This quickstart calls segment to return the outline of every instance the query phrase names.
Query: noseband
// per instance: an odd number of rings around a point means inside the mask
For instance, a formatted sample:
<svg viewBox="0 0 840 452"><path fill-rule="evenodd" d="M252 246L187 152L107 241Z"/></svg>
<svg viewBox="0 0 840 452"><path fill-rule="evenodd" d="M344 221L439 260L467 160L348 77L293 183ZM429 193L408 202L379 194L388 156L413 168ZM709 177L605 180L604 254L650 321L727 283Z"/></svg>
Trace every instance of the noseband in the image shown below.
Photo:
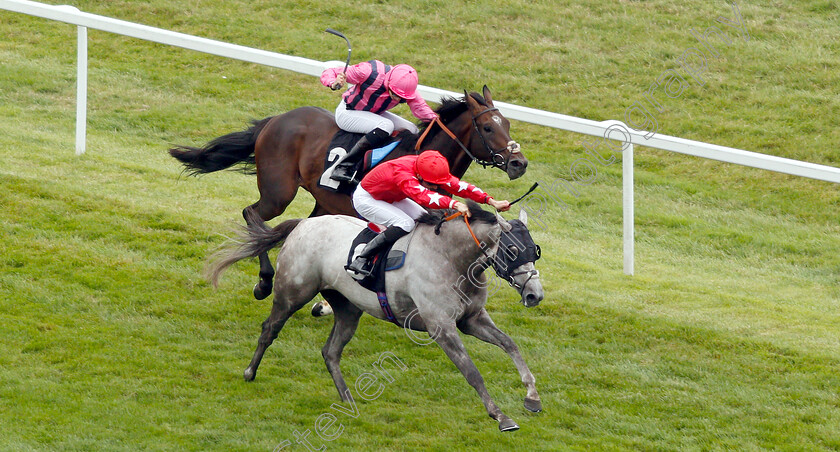
<svg viewBox="0 0 840 452"><path fill-rule="evenodd" d="M520 272L515 272L509 275L507 281L511 287L515 288L521 295L521 293L525 286L529 283L532 278L539 278L539 271L535 269L528 271L524 270ZM516 276L522 275L523 274L528 274L528 277L523 284L518 284L515 279Z"/></svg>

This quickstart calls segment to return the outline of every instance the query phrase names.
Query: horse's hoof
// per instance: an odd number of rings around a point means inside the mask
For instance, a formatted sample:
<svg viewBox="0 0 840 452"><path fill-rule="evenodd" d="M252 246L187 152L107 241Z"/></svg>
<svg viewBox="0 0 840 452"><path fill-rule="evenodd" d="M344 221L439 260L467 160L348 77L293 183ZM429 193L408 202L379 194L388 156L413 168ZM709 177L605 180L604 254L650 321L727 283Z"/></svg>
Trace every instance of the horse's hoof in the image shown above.
<svg viewBox="0 0 840 452"><path fill-rule="evenodd" d="M332 309L328 303L322 301L317 303L313 304L311 311L311 315L315 317L327 316L333 313Z"/></svg>
<svg viewBox="0 0 840 452"><path fill-rule="evenodd" d="M255 378L256 372L250 367L244 371L244 377L245 381L253 381Z"/></svg>
<svg viewBox="0 0 840 452"><path fill-rule="evenodd" d="M501 432L515 431L519 429L519 427L511 418L507 418L502 420L499 424L499 428Z"/></svg>
<svg viewBox="0 0 840 452"><path fill-rule="evenodd" d="M261 281L254 285L253 294L256 300L263 300L271 294L272 290L272 284L262 281Z"/></svg>
<svg viewBox="0 0 840 452"><path fill-rule="evenodd" d="M529 411L537 413L542 411L541 401L537 399L533 399L525 398L524 401L524 407Z"/></svg>

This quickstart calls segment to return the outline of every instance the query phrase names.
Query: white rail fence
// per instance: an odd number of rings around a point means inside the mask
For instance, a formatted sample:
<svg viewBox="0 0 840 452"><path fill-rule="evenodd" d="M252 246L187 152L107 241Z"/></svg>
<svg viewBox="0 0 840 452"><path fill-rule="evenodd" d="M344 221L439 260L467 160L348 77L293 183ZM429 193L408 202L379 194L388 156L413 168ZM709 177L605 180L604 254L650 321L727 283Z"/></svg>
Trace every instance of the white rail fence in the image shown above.
<svg viewBox="0 0 840 452"><path fill-rule="evenodd" d="M633 161L634 144L709 159L836 183L840 183L840 168L772 156L748 151L632 129L617 120L600 122L499 102L493 102L507 118L583 134L619 141L614 135L616 131L621 133L623 180L623 215L624 273L630 275L634 274L634 232ZM335 62L324 62L251 48L82 12L71 6L54 6L26 0L0 0L0 8L11 11L67 23L78 26L76 154L85 153L87 80L87 27L99 30L224 57L293 71L318 77L323 70ZM458 93L420 85L417 90L428 100L438 103L443 96L458 97Z"/></svg>

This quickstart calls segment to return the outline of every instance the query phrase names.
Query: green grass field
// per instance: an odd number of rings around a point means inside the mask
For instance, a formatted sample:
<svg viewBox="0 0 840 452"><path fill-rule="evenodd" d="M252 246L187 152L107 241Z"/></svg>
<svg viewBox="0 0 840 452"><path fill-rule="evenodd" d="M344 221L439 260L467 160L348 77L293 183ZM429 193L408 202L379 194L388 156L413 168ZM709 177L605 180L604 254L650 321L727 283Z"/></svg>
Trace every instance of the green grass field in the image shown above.
<svg viewBox="0 0 840 452"><path fill-rule="evenodd" d="M545 411L532 415L521 406L525 391L509 358L500 350L469 338L464 340L498 405L522 427L504 435L486 415L478 397L437 346L417 346L394 326L365 317L341 364L350 385L387 351L407 365L374 401L357 400L356 419L330 408L339 399L319 353L333 323L299 311L267 353L255 382L241 380L271 302L251 298L257 262L235 265L215 291L201 278L205 259L241 221L240 210L258 198L255 177L226 172L188 179L166 151L171 144L200 144L259 119L308 104L332 109L338 98L315 78L89 30L90 71L87 154L74 156L75 27L0 10L0 450L213 450L272 451L288 439L286 450L308 450L294 436L309 430L312 447L332 450L840 450L840 192L836 185L636 147L636 276L622 274L620 163L599 166L592 184L576 185L578 196L556 189L558 199L532 215L534 236L544 251L539 267L547 297L539 307L526 310L507 286L487 302L495 322L516 340L537 379ZM375 58L417 66L423 84L459 92L490 86L496 100L597 120L620 119L669 68L680 72L678 57L699 42L690 34L716 25L730 33L731 42L714 41L720 56L708 59L702 87L689 78L678 98L653 91L663 110L654 112L659 133L840 167L838 1L738 3L750 40L715 19L734 19L730 3L646 1L451 2L415 0L397 3L175 0L73 2L83 11L316 60L342 60L347 53L343 41L322 31L333 26L352 38L354 62ZM531 161L526 177L509 182L501 172L472 167L465 178L502 197L515 198L533 183L559 181L585 153L584 136L513 121L511 132ZM313 433L322 413L335 413L344 430L329 442ZM303 191L282 218L307 216L314 201Z"/></svg>

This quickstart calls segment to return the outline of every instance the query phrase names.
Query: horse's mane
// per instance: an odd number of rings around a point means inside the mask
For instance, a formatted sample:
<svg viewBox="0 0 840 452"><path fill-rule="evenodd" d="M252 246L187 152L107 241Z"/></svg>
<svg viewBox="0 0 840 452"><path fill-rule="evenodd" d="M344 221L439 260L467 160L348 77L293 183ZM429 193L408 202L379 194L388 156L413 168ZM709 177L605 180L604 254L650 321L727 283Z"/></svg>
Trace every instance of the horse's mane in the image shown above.
<svg viewBox="0 0 840 452"><path fill-rule="evenodd" d="M456 98L447 96L442 98L441 105L435 111L438 115L445 125L465 112L468 108L465 98ZM429 126L430 123L418 123L419 133L415 134L405 130L399 133L397 138L401 140L398 148L413 150L416 143L419 138ZM474 91L470 96L480 104L484 106L488 106L484 97ZM434 127L426 138L429 140L442 130L438 127Z"/></svg>
<svg viewBox="0 0 840 452"><path fill-rule="evenodd" d="M469 220L472 223L480 222L478 223L497 224L498 220L496 215L492 212L483 210L479 204L470 200L465 201L471 213ZM437 226L443 222L444 218L456 212L454 209L446 209L440 210L436 209L426 213L417 219L417 223L421 225L428 225Z"/></svg>

